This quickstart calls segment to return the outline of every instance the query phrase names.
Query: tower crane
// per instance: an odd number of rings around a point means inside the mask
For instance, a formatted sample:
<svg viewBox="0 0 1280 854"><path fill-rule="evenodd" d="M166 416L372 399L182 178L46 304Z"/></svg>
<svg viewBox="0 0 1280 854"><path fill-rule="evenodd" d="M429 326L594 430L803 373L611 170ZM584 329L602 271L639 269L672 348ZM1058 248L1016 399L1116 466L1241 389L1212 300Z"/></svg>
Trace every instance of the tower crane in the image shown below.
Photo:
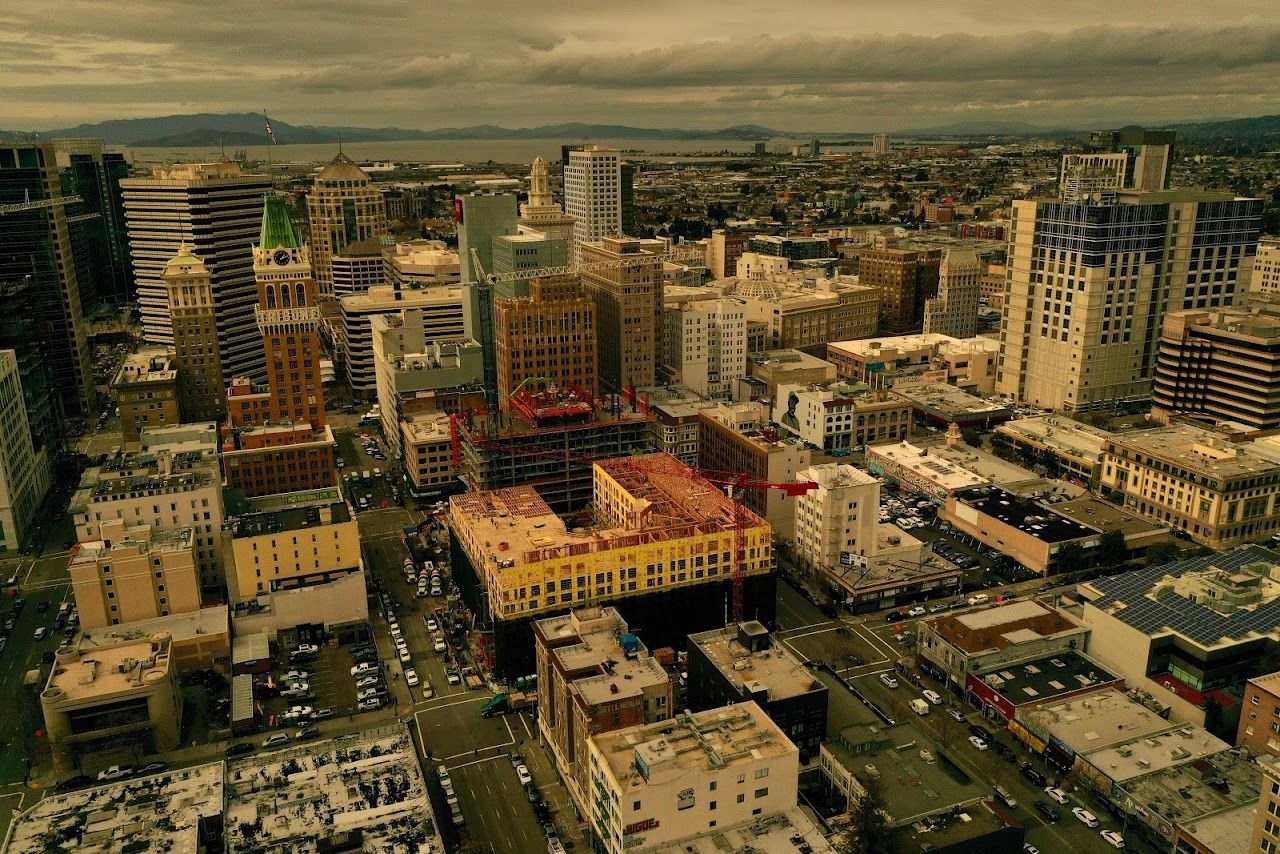
<svg viewBox="0 0 1280 854"><path fill-rule="evenodd" d="M63 206L68 204L81 202L82 198L76 195L42 199L31 201L30 190L25 190L23 202L0 205L0 215Z"/></svg>

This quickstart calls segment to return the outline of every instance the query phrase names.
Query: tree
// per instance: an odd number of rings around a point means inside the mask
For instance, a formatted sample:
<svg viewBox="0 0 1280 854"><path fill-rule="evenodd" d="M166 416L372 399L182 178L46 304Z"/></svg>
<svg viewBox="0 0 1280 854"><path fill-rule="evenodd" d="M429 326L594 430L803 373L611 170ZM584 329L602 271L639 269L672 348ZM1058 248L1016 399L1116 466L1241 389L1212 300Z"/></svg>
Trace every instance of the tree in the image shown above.
<svg viewBox="0 0 1280 854"><path fill-rule="evenodd" d="M850 806L851 821L848 829L836 844L836 850L842 854L887 854L891 851L890 834L884 800L879 780L875 778L869 778L864 781L860 779L864 786L865 794L855 799Z"/></svg>
<svg viewBox="0 0 1280 854"><path fill-rule="evenodd" d="M1084 549L1076 542L1068 542L1057 551L1057 570L1062 573L1069 573L1081 569L1084 563Z"/></svg>
<svg viewBox="0 0 1280 854"><path fill-rule="evenodd" d="M1109 530L1102 534L1096 553L1098 564L1103 567L1115 567L1125 562L1128 557L1128 550L1123 533L1118 530Z"/></svg>
<svg viewBox="0 0 1280 854"><path fill-rule="evenodd" d="M1178 557L1180 550L1177 545L1171 542L1155 543L1147 549L1146 556L1146 562L1147 566L1158 566L1171 562Z"/></svg>

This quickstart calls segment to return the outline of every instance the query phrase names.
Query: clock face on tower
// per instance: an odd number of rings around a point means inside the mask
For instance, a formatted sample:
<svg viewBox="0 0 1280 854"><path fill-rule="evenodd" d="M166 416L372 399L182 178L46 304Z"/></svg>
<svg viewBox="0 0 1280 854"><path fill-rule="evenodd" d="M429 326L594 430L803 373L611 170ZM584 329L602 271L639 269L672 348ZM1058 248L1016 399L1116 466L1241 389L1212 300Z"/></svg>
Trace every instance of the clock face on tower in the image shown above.
<svg viewBox="0 0 1280 854"><path fill-rule="evenodd" d="M289 251L283 248L276 250L273 256L273 259L276 264L282 266L288 265L291 261L292 257Z"/></svg>

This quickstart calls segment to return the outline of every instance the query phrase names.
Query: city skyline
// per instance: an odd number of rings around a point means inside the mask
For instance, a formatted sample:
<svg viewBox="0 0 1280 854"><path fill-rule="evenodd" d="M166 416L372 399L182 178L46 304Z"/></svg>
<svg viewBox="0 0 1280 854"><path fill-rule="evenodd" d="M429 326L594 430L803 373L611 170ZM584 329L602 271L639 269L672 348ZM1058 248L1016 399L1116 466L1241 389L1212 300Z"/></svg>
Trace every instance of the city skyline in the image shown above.
<svg viewBox="0 0 1280 854"><path fill-rule="evenodd" d="M577 121L699 128L751 123L800 129L897 130L969 120L1019 121L1049 127L1195 120L1275 112L1267 97L1280 60L1280 29L1267 2L1139 3L1119 9L1091 0L1060 10L1012 10L979 0L946 5L907 1L885 10L827 2L809 3L805 13L779 17L770 9L704 3L693 9L663 2L628 9L568 6L553 12L491 2L487 13L459 16L411 5L405 0L382 0L361 17L331 0L298 3L283 27L277 11L249 5L194 28L172 0L132 0L121 7L80 0L52 17L33 0L18 0L1 13L0 62L9 95L0 127L13 130L59 127L102 120L200 112L280 111L303 123L429 128L487 123L515 126Z"/></svg>

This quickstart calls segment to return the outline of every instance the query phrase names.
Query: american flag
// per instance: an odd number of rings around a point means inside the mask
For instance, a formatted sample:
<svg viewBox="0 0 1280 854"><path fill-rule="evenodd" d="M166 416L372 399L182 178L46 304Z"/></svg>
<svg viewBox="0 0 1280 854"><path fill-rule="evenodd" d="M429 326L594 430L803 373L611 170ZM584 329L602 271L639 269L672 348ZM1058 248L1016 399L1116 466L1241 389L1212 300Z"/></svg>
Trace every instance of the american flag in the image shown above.
<svg viewBox="0 0 1280 854"><path fill-rule="evenodd" d="M264 116L266 120L265 130L271 144L279 144L275 136L272 128L270 124L269 119Z"/></svg>

